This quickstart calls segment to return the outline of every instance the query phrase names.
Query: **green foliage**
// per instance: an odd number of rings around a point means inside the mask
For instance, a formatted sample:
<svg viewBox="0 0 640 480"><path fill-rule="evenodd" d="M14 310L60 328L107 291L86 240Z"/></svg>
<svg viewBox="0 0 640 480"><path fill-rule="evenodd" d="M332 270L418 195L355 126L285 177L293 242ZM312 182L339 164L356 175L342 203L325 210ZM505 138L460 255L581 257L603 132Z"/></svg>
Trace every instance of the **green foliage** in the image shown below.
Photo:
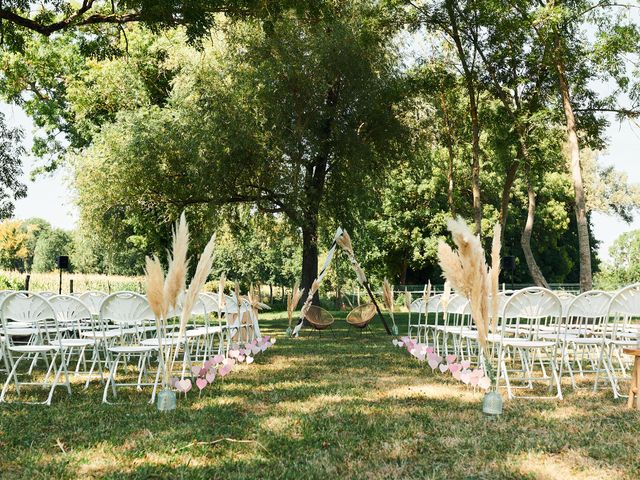
<svg viewBox="0 0 640 480"><path fill-rule="evenodd" d="M33 272L50 272L56 268L56 258L61 255L72 255L73 249L72 236L67 232L60 229L52 229L43 233L39 236L35 247L33 261Z"/></svg>
<svg viewBox="0 0 640 480"><path fill-rule="evenodd" d="M24 153L24 149L20 144L22 138L22 134L21 130L8 127L5 123L4 114L0 113L0 220L12 216L14 209L14 201L26 196L26 187L21 183L19 178L22 172L22 161L21 157Z"/></svg>
<svg viewBox="0 0 640 480"><path fill-rule="evenodd" d="M610 260L596 278L595 282L598 288L615 289L640 281L640 230L634 230L622 234L616 239L609 250Z"/></svg>

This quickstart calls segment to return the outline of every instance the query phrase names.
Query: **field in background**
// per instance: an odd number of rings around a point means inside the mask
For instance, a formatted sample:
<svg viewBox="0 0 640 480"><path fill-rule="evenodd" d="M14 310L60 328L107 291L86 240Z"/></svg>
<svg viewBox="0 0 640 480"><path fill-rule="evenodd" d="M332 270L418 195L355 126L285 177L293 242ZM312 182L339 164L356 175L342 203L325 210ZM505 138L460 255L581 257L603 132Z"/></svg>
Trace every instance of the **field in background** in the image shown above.
<svg viewBox="0 0 640 480"><path fill-rule="evenodd" d="M125 290L140 292L144 292L144 277L135 277L111 275L68 273L63 272L62 281L62 293L70 293L70 281L73 280L73 292L81 292L95 290L110 292ZM29 287L30 291L38 292L45 291L58 292L59 286L59 273L30 273ZM0 270L0 289L24 289L27 275L16 271Z"/></svg>

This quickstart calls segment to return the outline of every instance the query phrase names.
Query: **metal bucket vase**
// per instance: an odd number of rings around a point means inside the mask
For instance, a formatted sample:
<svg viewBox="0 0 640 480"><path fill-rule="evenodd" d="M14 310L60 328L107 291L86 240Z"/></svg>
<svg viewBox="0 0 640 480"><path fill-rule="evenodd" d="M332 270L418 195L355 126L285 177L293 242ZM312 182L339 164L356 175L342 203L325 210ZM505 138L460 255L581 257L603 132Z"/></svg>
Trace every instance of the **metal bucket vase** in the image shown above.
<svg viewBox="0 0 640 480"><path fill-rule="evenodd" d="M502 396L498 393L494 391L490 391L485 394L483 401L482 409L483 413L491 417L495 417L503 413L503 401Z"/></svg>
<svg viewBox="0 0 640 480"><path fill-rule="evenodd" d="M286 331L287 338L288 337L292 337L292 335L293 331L291 327L288 327Z"/></svg>
<svg viewBox="0 0 640 480"><path fill-rule="evenodd" d="M164 389L159 392L157 400L157 410L165 412L175 410L177 401L176 392L172 390L168 389Z"/></svg>

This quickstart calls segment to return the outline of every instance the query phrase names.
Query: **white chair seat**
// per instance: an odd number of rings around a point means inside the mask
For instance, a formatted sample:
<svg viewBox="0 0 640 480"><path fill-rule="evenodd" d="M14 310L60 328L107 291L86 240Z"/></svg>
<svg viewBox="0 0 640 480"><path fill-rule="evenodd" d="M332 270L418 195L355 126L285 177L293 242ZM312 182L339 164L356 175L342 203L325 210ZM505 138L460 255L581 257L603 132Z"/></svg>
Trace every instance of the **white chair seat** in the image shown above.
<svg viewBox="0 0 640 480"><path fill-rule="evenodd" d="M607 339L605 343L620 346L636 346L638 343L637 339L621 340L613 340Z"/></svg>
<svg viewBox="0 0 640 480"><path fill-rule="evenodd" d="M520 348L541 348L552 347L556 344L554 342L540 340L536 341L514 338L509 338L503 340L503 345L515 347Z"/></svg>
<svg viewBox="0 0 640 480"><path fill-rule="evenodd" d="M159 346L159 340L156 338L152 338L150 339L146 339L141 341L140 344L144 346L157 347ZM164 338L162 342L163 345L167 345L169 344L173 345L177 345L182 343L182 340L177 338Z"/></svg>
<svg viewBox="0 0 640 480"><path fill-rule="evenodd" d="M144 353L153 351L158 348L153 346L139 345L132 345L130 346L123 346L111 347L107 350L114 353Z"/></svg>
<svg viewBox="0 0 640 480"><path fill-rule="evenodd" d="M58 347L54 345L17 345L19 346L13 346L9 347L10 351L18 353L40 353L58 350Z"/></svg>
<svg viewBox="0 0 640 480"><path fill-rule="evenodd" d="M61 338L60 343L63 347L83 347L90 346L94 344L94 340L80 339L62 339Z"/></svg>
<svg viewBox="0 0 640 480"><path fill-rule="evenodd" d="M568 337L566 341L569 343L579 344L584 345L598 345L602 344L602 338L596 337Z"/></svg>
<svg viewBox="0 0 640 480"><path fill-rule="evenodd" d="M7 336L25 336L36 335L38 332L38 330L34 328L6 328L5 332Z"/></svg>
<svg viewBox="0 0 640 480"><path fill-rule="evenodd" d="M121 336L120 330L108 330L103 333L101 332L92 332L88 331L80 332L81 337L96 339L107 338L115 338Z"/></svg>

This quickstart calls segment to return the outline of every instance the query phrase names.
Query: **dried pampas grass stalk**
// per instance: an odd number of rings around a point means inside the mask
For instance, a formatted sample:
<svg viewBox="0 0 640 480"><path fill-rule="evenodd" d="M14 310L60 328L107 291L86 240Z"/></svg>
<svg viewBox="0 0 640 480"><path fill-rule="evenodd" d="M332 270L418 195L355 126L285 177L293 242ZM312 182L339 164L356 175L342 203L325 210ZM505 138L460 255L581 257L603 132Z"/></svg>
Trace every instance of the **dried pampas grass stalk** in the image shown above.
<svg viewBox="0 0 640 480"><path fill-rule="evenodd" d="M189 259L187 257L189 242L189 233L185 215L183 211L173 230L172 252L168 254L168 262L169 266L164 284L164 302L165 314L171 308L175 308L179 295L185 290Z"/></svg>
<svg viewBox="0 0 640 480"><path fill-rule="evenodd" d="M488 273L484 254L479 237L474 235L464 221L460 217L456 220L448 220L448 228L451 232L458 251L456 253L448 245L441 241L438 246L439 262L445 277L456 291L467 298L470 303L472 317L477 327L479 342L484 349L487 345L487 335L489 327L488 296L489 296Z"/></svg>
<svg viewBox="0 0 640 480"><path fill-rule="evenodd" d="M443 289L443 293L440 302L442 304L442 308L445 313L446 313L451 297L451 285L449 281L445 281Z"/></svg>
<svg viewBox="0 0 640 480"><path fill-rule="evenodd" d="M499 310L499 277L500 273L501 231L501 226L499 222L497 222L494 228L491 253L491 267L489 271L489 277L491 301L491 331L495 333L497 330L497 326Z"/></svg>
<svg viewBox="0 0 640 480"><path fill-rule="evenodd" d="M145 270L146 292L147 299L155 318L158 343L158 351L161 367L164 371L163 382L165 389L168 384L168 376L166 367L166 361L163 340L166 334L164 322L166 321L166 303L164 299L164 272L161 264L158 258L154 256L153 258L145 257Z"/></svg>
<svg viewBox="0 0 640 480"><path fill-rule="evenodd" d="M289 293L287 297L287 311L288 317L289 327L291 327L293 316L293 312L297 306L304 292L304 289L300 289L299 285L299 281L296 281L293 288L292 292Z"/></svg>
<svg viewBox="0 0 640 480"><path fill-rule="evenodd" d="M404 297L405 308L410 312L411 311L412 297L411 293L405 288Z"/></svg>
<svg viewBox="0 0 640 480"><path fill-rule="evenodd" d="M367 281L366 274L355 257L355 256L351 239L347 231L346 230L337 238L336 242L341 248L345 253L349 259L351 265L357 276L359 283L363 286Z"/></svg>

